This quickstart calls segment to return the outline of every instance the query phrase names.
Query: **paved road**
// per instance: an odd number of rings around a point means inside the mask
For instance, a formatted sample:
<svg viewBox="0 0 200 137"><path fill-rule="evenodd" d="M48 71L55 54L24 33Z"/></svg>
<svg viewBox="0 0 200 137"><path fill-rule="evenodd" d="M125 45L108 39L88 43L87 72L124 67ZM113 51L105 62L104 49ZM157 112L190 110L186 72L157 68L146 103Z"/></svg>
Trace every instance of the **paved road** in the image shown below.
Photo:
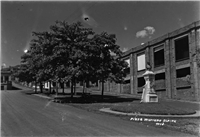
<svg viewBox="0 0 200 137"><path fill-rule="evenodd" d="M129 121L126 121L119 118L108 115L97 114L92 112L90 112L62 104L54 103L46 99L31 95L26 94L19 91L1 91L2 107L1 118L1 128L2 136L188 136L190 135L178 132L162 129L161 128L147 127L143 125Z"/></svg>

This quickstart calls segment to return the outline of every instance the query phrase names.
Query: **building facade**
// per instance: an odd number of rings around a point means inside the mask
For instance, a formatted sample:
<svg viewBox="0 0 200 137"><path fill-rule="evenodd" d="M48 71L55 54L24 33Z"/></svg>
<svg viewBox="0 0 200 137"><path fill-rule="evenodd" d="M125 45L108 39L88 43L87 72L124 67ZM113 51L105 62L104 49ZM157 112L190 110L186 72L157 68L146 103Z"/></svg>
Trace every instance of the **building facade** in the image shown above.
<svg viewBox="0 0 200 137"><path fill-rule="evenodd" d="M12 88L11 73L11 71L7 69L1 69L1 90L11 90Z"/></svg>
<svg viewBox="0 0 200 137"><path fill-rule="evenodd" d="M200 20L189 25L174 31L158 38L131 49L123 54L123 59L130 63L130 67L126 70L127 76L125 79L125 83L121 84L117 84L113 82L109 81L105 84L105 91L110 92L126 93L127 94L141 95L142 91L145 81L142 75L145 73L146 66L147 62L151 66L152 70L155 74L155 90L159 98L164 98L185 100L198 101L200 100L200 37Z"/></svg>

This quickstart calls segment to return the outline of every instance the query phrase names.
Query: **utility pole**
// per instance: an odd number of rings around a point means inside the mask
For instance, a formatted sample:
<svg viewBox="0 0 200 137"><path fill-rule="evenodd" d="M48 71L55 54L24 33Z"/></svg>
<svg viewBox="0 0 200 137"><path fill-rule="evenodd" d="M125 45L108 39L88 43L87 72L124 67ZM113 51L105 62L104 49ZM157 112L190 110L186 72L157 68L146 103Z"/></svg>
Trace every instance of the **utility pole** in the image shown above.
<svg viewBox="0 0 200 137"><path fill-rule="evenodd" d="M2 37L2 12L0 12L0 23L1 21L0 26L0 37L1 35L0 41L0 45L1 43L0 48L0 71L2 68L1 69L2 65L2 53L1 55L2 49L2 42L3 44ZM2 9L2 2L0 2L0 9Z"/></svg>

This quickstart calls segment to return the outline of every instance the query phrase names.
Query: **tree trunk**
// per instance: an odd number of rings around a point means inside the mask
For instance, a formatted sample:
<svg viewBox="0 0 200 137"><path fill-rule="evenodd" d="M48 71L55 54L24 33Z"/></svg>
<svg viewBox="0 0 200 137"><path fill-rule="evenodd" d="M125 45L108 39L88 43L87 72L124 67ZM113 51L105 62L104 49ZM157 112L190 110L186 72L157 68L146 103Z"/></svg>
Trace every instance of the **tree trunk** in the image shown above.
<svg viewBox="0 0 200 137"><path fill-rule="evenodd" d="M64 81L62 84L63 91L63 95L65 93L64 90Z"/></svg>
<svg viewBox="0 0 200 137"><path fill-rule="evenodd" d="M98 90L101 90L101 83L99 79L98 82Z"/></svg>
<svg viewBox="0 0 200 137"><path fill-rule="evenodd" d="M35 80L35 93L37 93L37 82Z"/></svg>
<svg viewBox="0 0 200 137"><path fill-rule="evenodd" d="M96 81L96 87L98 87L98 81Z"/></svg>
<svg viewBox="0 0 200 137"><path fill-rule="evenodd" d="M73 98L73 79L71 82L71 98Z"/></svg>
<svg viewBox="0 0 200 137"><path fill-rule="evenodd" d="M43 89L42 82L40 82L40 89L41 93L43 93Z"/></svg>
<svg viewBox="0 0 200 137"><path fill-rule="evenodd" d="M76 81L74 79L74 92L73 92L75 96L76 94Z"/></svg>
<svg viewBox="0 0 200 137"><path fill-rule="evenodd" d="M90 86L90 81L88 80L86 80L86 88L89 88Z"/></svg>
<svg viewBox="0 0 200 137"><path fill-rule="evenodd" d="M102 95L101 96L103 100L104 90L104 82L102 80Z"/></svg>
<svg viewBox="0 0 200 137"><path fill-rule="evenodd" d="M71 87L70 86L70 82L68 80L65 85L66 85L67 88Z"/></svg>
<svg viewBox="0 0 200 137"><path fill-rule="evenodd" d="M58 82L56 82L56 95L58 95Z"/></svg>
<svg viewBox="0 0 200 137"><path fill-rule="evenodd" d="M51 81L49 81L49 86L50 84L49 90L50 95L51 93Z"/></svg>
<svg viewBox="0 0 200 137"><path fill-rule="evenodd" d="M84 96L85 88L85 81L83 79L83 94Z"/></svg>

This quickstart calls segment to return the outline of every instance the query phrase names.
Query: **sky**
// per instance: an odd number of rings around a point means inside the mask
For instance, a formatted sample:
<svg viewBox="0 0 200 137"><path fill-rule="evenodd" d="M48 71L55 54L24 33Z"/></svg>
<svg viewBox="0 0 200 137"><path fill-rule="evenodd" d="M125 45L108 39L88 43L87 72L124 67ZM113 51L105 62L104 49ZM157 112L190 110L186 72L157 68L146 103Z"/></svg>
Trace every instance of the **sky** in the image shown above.
<svg viewBox="0 0 200 137"><path fill-rule="evenodd" d="M124 2L116 1L79 1L74 2L66 1L7 1L1 1L1 65L5 63L7 67L17 65L21 63L21 57L29 47L29 43L32 38L32 32L35 31L37 32L48 31L50 26L55 24L56 20L62 21L64 20L70 23L81 21L85 27L92 28L97 34L105 31L111 34L116 34L117 39L117 43L123 51L130 49L152 40L168 33L197 21L200 20L200 1L193 2L185 1L173 1L169 2L165 1L128 1Z"/></svg>

